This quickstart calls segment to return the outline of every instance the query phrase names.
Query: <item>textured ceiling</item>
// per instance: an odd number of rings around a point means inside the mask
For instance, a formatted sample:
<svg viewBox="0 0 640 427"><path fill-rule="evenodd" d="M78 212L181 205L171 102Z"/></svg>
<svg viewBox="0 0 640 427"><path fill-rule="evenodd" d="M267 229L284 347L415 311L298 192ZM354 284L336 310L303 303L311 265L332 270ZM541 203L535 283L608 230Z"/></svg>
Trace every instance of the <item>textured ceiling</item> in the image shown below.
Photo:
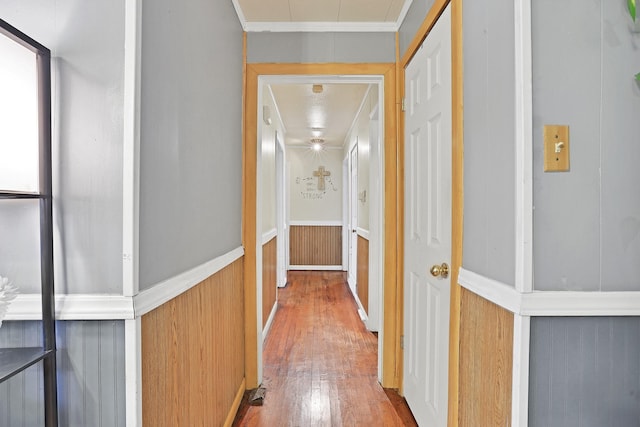
<svg viewBox="0 0 640 427"><path fill-rule="evenodd" d="M313 93L312 84L271 84L271 89L286 130L285 143L289 145L309 145L312 138L323 138L325 146L342 147L368 88L369 84L349 84L334 83L322 85L323 89L322 93Z"/></svg>
<svg viewBox="0 0 640 427"><path fill-rule="evenodd" d="M396 31L410 5L412 0L232 0L241 23L246 31L356 31L360 30L381 31Z"/></svg>

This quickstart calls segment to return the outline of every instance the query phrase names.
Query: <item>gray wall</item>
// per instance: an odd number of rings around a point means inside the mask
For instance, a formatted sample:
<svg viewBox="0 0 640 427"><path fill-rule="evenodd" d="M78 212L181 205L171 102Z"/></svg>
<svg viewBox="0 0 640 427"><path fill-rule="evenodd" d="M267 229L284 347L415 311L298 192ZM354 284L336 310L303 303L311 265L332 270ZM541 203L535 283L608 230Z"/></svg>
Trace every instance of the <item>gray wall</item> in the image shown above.
<svg viewBox="0 0 640 427"><path fill-rule="evenodd" d="M533 23L534 154L534 254L535 290L570 290L605 291L640 290L640 169L637 164L640 159L640 89L633 79L633 75L640 71L640 32L633 33L625 1L566 1L541 0L532 3ZM571 171L567 173L544 173L542 163L542 132L544 124L565 124L570 126Z"/></svg>
<svg viewBox="0 0 640 427"><path fill-rule="evenodd" d="M639 133L640 90L632 76L640 70L639 33L632 33L631 21L625 9L625 1L541 1L532 2L533 48L534 139L534 286L536 290L640 291L640 199L637 187L640 177L637 163L640 158ZM640 426L640 318L533 318L531 339L530 426L600 426L605 425ZM570 126L571 150L571 171L566 173L543 173L542 129L544 124L566 124Z"/></svg>
<svg viewBox="0 0 640 427"><path fill-rule="evenodd" d="M494 0L480 2L465 2L463 10L464 50L464 220L463 267L481 275L512 285L515 281L515 119L514 111L515 95L514 68L514 17L513 2Z"/></svg>
<svg viewBox="0 0 640 427"><path fill-rule="evenodd" d="M514 11L512 2L496 0L465 2L463 9L464 83L464 222L463 267L482 275L512 285L515 281L515 124L514 105L515 101L514 58ZM416 0L412 4L400 30L400 43L401 55L405 55L407 47L432 6L433 2L426 0Z"/></svg>
<svg viewBox="0 0 640 427"><path fill-rule="evenodd" d="M57 321L58 408L60 425L72 427L97 426L125 426L125 392L124 321ZM29 427L43 425L43 401L42 364L38 363L22 373L0 384L0 426L20 426ZM3 323L0 329L0 347L35 346L41 345L41 323L36 321L20 322L12 321Z"/></svg>
<svg viewBox="0 0 640 427"><path fill-rule="evenodd" d="M7 0L0 2L0 17L52 50L53 140L55 256L56 285L58 293L122 293L122 177L124 0L91 2L76 0L62 0L55 2L32 0ZM37 274L18 273L14 281L23 291L34 291L38 288ZM2 225L0 230L3 241L13 241L25 235L23 230L10 229ZM24 257L25 252L18 248L14 251L15 260L2 257L9 265ZM9 212L3 209L1 224L7 224Z"/></svg>
<svg viewBox="0 0 640 427"><path fill-rule="evenodd" d="M592 318L533 318L531 326L531 349L529 427L558 427L563 426L598 427L604 426L633 427L640 425L640 318L636 317Z"/></svg>
<svg viewBox="0 0 640 427"><path fill-rule="evenodd" d="M342 63L358 63L362 62L379 63L386 63L395 62L395 33L279 33L261 32L261 33L247 33L247 63L327 63L333 62Z"/></svg>
<svg viewBox="0 0 640 427"><path fill-rule="evenodd" d="M413 0L411 5L400 28L399 33L400 57L402 57L406 52L409 45L425 18L434 3L434 0Z"/></svg>
<svg viewBox="0 0 640 427"><path fill-rule="evenodd" d="M242 31L231 2L193 0L179 4L171 0L145 1L142 18L142 63L140 205L140 285L144 289L241 246L241 199Z"/></svg>

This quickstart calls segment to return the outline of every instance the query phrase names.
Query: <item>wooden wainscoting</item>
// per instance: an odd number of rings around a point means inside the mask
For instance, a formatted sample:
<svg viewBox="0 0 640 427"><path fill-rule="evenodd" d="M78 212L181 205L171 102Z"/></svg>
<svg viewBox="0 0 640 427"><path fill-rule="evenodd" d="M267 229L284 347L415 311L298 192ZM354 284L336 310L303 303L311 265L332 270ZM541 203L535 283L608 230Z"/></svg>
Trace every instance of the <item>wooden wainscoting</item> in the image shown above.
<svg viewBox="0 0 640 427"><path fill-rule="evenodd" d="M337 266L342 265L342 226L318 226L292 225L290 228L290 265L313 266Z"/></svg>
<svg viewBox="0 0 640 427"><path fill-rule="evenodd" d="M513 315L508 311L484 299L469 291L462 289L461 300L459 391L459 426L502 426L509 425L511 421L511 396L513 349Z"/></svg>
<svg viewBox="0 0 640 427"><path fill-rule="evenodd" d="M263 245L262 272L262 298L263 330L266 325L271 312L276 302L276 292L277 288L276 279L276 259L277 237L275 237Z"/></svg>
<svg viewBox="0 0 640 427"><path fill-rule="evenodd" d="M358 297L366 313L368 314L369 279L369 241L358 234L357 245L357 267L356 286Z"/></svg>
<svg viewBox="0 0 640 427"><path fill-rule="evenodd" d="M243 257L236 261L189 290L154 310L142 316L142 399L143 421L144 426L220 425L233 418L244 389L244 328Z"/></svg>

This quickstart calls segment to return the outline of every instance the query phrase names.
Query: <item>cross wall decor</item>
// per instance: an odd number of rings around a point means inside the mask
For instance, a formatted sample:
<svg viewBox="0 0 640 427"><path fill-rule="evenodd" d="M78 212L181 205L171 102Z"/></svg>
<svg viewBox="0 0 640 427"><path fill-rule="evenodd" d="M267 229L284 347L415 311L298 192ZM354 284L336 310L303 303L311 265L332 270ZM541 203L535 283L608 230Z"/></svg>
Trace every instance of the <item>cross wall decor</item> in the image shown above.
<svg viewBox="0 0 640 427"><path fill-rule="evenodd" d="M324 191L325 189L325 177L327 177L331 175L330 171L326 171L324 166L319 166L317 171L313 171L313 176L317 177L318 179L317 187L319 191Z"/></svg>

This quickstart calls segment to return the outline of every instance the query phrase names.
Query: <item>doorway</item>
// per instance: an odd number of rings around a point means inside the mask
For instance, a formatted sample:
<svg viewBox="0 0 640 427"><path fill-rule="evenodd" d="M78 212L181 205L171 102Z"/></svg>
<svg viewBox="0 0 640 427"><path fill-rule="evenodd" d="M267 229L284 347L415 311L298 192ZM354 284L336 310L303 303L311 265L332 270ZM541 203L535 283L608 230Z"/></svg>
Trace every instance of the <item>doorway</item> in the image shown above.
<svg viewBox="0 0 640 427"><path fill-rule="evenodd" d="M259 237L262 232L258 208L261 204L259 193L259 141L257 137L261 120L260 113L260 86L266 82L285 78L296 79L322 78L325 82L329 77L341 82L356 79L377 82L385 98L379 110L384 118L384 149L379 150L384 154L385 187L393 191L386 191L381 210L390 221L385 221L381 234L384 238L381 264L386 267L381 279L385 303L384 319L380 333L380 380L383 386L393 388L398 386L398 354L399 344L396 289L396 250L397 246L396 219L397 215L396 172L397 148L395 90L395 64L360 64L356 65L336 64L248 64L245 110L245 136L243 157L244 165L244 194L243 241L245 248L245 302L246 336L245 355L247 388L253 388L260 384L262 377L262 339L259 333L261 316L258 298L261 292L261 278L257 273L261 262Z"/></svg>

